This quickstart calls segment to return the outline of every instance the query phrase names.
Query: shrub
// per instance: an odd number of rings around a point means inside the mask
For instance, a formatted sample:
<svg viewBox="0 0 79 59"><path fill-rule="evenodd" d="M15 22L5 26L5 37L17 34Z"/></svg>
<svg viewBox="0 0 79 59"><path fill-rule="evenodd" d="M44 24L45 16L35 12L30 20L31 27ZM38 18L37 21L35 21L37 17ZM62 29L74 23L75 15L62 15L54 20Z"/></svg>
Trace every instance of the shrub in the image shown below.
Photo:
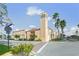
<svg viewBox="0 0 79 59"><path fill-rule="evenodd" d="M18 39L21 41L22 41L22 39Z"/></svg>
<svg viewBox="0 0 79 59"><path fill-rule="evenodd" d="M67 39L71 41L71 40L75 41L73 40L79 40L79 36L75 35L70 35L72 36L68 36Z"/></svg>
<svg viewBox="0 0 79 59"><path fill-rule="evenodd" d="M12 54L17 55L27 55L28 56L33 48L33 45L31 44L20 44L20 45L12 47L11 52L12 50Z"/></svg>
<svg viewBox="0 0 79 59"><path fill-rule="evenodd" d="M14 37L18 40L20 37L20 35L14 35Z"/></svg>
<svg viewBox="0 0 79 59"><path fill-rule="evenodd" d="M39 39L35 40L37 41L41 41L40 37Z"/></svg>
<svg viewBox="0 0 79 59"><path fill-rule="evenodd" d="M24 51L26 54L28 56L33 48L33 45L31 44L27 44L29 45L25 44L24 47Z"/></svg>
<svg viewBox="0 0 79 59"><path fill-rule="evenodd" d="M11 48L12 53L13 55L17 55L18 54L20 50L18 46L15 46Z"/></svg>
<svg viewBox="0 0 79 59"><path fill-rule="evenodd" d="M15 40L12 38L10 38L10 40Z"/></svg>
<svg viewBox="0 0 79 59"><path fill-rule="evenodd" d="M60 38L54 38L56 39L52 39L52 41L62 41L64 39Z"/></svg>
<svg viewBox="0 0 79 59"><path fill-rule="evenodd" d="M24 41L27 41L27 39L24 39Z"/></svg>

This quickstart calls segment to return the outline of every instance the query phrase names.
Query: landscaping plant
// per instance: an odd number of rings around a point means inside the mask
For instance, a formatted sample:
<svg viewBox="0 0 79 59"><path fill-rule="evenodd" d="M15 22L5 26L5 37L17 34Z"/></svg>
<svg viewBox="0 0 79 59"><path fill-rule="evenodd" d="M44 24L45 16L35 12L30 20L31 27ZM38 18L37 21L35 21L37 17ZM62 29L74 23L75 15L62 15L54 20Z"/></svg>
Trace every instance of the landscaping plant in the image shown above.
<svg viewBox="0 0 79 59"><path fill-rule="evenodd" d="M23 55L21 56L26 55L28 56L32 50L33 49L33 45L31 44L20 44L20 45L12 47L12 49L11 50L13 55Z"/></svg>

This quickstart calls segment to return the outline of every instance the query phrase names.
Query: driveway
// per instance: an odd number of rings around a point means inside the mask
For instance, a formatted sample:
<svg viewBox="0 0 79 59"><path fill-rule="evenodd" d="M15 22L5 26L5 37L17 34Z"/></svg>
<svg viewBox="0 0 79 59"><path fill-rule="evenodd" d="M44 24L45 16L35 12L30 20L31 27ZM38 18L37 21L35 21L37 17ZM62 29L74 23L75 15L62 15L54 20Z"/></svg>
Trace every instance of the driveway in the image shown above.
<svg viewBox="0 0 79 59"><path fill-rule="evenodd" d="M62 42L50 42L44 47L46 48L42 48L44 49L39 53L35 55L39 56L79 56L79 41L73 42L66 41Z"/></svg>

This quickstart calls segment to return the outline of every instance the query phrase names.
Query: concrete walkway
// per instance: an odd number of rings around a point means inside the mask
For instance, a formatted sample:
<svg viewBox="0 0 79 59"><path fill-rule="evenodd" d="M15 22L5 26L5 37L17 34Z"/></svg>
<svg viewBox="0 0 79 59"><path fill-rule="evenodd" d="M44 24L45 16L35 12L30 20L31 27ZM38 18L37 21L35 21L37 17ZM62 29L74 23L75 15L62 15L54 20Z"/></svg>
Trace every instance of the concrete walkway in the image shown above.
<svg viewBox="0 0 79 59"><path fill-rule="evenodd" d="M45 47L47 42L41 42L37 44L36 44L32 50L31 55L36 55L36 54L41 52L44 47Z"/></svg>

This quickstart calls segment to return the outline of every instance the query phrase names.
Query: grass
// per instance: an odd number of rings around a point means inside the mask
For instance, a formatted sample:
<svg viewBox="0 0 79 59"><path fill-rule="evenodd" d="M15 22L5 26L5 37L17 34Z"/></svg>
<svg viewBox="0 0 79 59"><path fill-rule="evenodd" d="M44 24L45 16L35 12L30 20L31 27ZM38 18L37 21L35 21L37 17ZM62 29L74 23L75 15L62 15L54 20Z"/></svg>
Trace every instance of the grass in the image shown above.
<svg viewBox="0 0 79 59"><path fill-rule="evenodd" d="M8 46L0 44L0 55L1 55L9 51Z"/></svg>
<svg viewBox="0 0 79 59"><path fill-rule="evenodd" d="M20 52L20 55L27 55L28 56L33 48L33 45L31 44L22 44L18 46L10 47L8 50L8 46L0 44L0 55L2 55L6 53L7 52L11 51L13 53L11 54L18 55L19 55ZM23 53L25 54L22 54Z"/></svg>

